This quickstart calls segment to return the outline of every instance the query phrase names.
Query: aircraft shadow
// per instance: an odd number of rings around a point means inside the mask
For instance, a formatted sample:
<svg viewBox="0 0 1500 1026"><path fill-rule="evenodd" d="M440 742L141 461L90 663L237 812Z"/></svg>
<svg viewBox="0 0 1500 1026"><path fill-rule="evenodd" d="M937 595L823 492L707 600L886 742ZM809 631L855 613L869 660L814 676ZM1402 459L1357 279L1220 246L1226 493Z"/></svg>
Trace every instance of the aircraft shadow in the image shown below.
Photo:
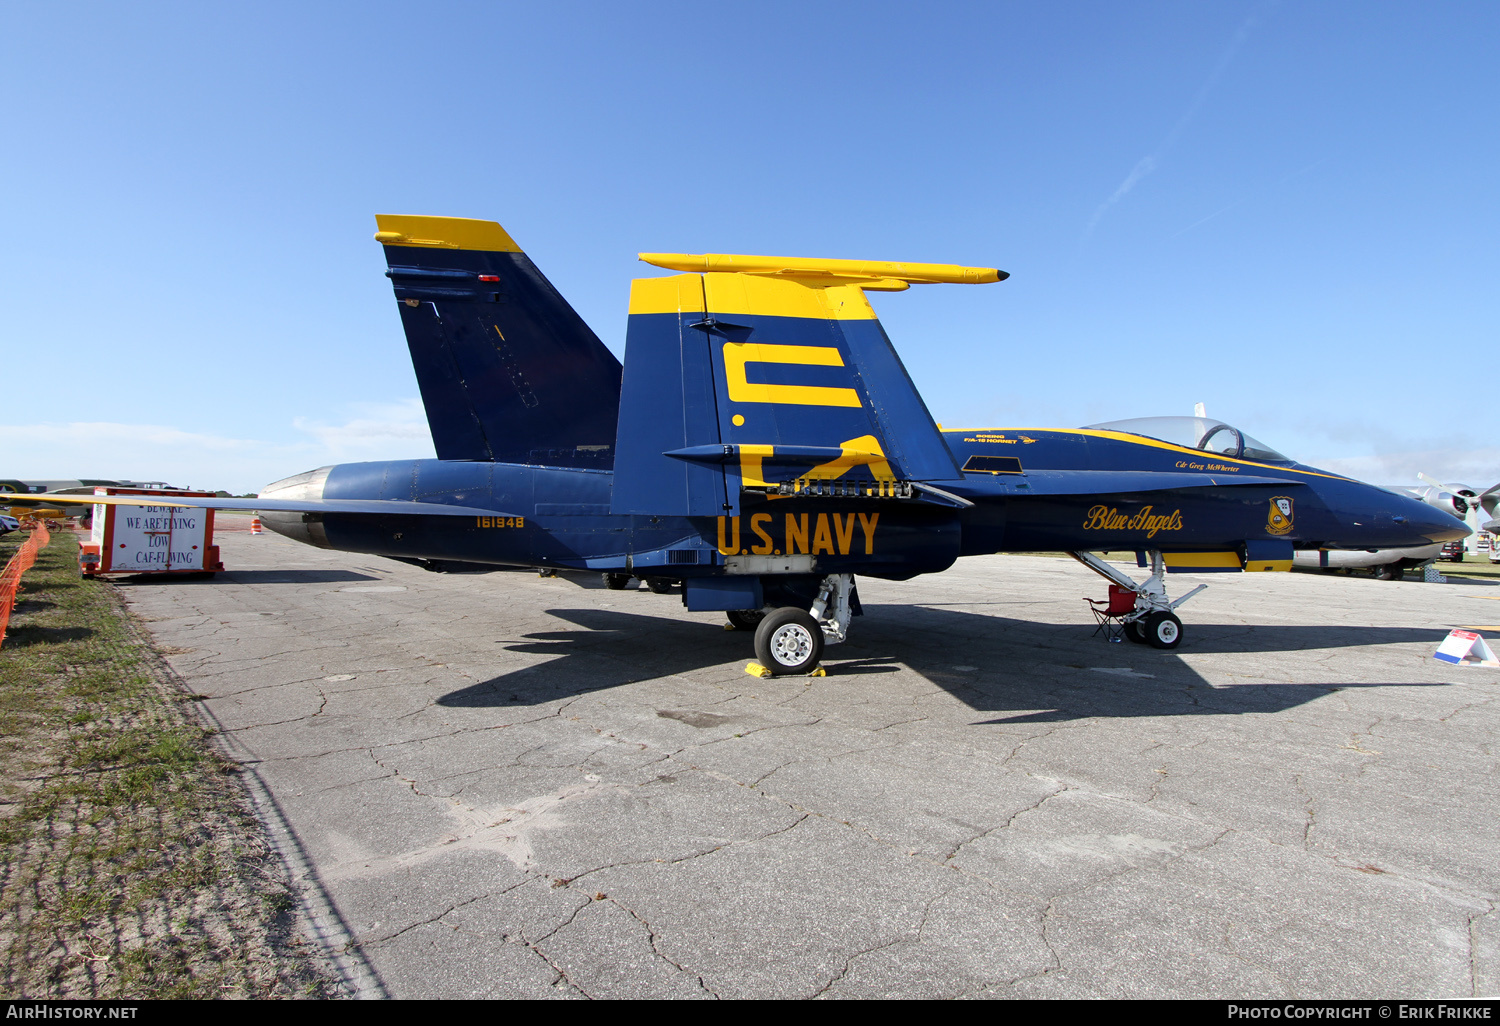
<svg viewBox="0 0 1500 1026"><path fill-rule="evenodd" d="M890 673L908 667L982 714L999 714L979 724L1068 721L1087 718L1280 712L1346 687L1419 686L1409 682L1347 684L1254 682L1214 688L1174 652L1092 636L1093 624L1047 624L949 609L899 604L866 606L866 616L855 619L850 641L826 651L824 664L831 678ZM751 634L666 617L597 609L551 609L548 613L583 629L533 633L515 640L496 641L510 650L554 658L444 695L437 704L458 707L533 705L626 684L753 658ZM1250 626L1189 623L1181 651L1197 653L1269 653L1419 642L1438 645L1443 629L1329 626Z"/></svg>

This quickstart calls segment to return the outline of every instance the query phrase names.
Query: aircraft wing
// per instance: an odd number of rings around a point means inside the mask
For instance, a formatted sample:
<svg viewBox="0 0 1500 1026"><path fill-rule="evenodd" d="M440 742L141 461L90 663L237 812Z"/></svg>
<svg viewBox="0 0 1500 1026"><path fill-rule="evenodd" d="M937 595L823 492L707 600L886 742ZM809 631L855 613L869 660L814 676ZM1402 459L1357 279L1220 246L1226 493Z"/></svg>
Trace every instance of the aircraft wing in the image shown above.
<svg viewBox="0 0 1500 1026"><path fill-rule="evenodd" d="M91 506L95 504L276 512L354 513L358 514L510 517L514 514L482 508L416 501L365 499L290 500L255 498L197 498L174 496L128 495L55 495L43 493L16 494L0 493L0 505L57 507L63 505Z"/></svg>
<svg viewBox="0 0 1500 1026"><path fill-rule="evenodd" d="M1028 471L1025 475L1011 478L1018 488L1017 494L1056 496L1146 492L1195 488L1265 486L1280 488L1305 487L1302 483L1279 478L1250 477L1235 475L1134 471L1055 470L1051 471Z"/></svg>

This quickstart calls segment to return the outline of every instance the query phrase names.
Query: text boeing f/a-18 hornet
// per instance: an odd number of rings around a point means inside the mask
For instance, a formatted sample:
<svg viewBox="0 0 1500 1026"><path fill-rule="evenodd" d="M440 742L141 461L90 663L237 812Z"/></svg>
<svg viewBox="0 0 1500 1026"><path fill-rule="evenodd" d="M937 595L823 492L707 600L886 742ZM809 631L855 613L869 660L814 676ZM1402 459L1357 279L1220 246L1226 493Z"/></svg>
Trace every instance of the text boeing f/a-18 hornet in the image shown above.
<svg viewBox="0 0 1500 1026"><path fill-rule="evenodd" d="M659 591L678 583L689 611L725 611L734 627L755 631L755 654L772 674L809 673L861 612L854 582L858 574L898 581L945 570L959 557L1010 551L1065 551L1135 596L1126 634L1160 648L1176 647L1183 631L1164 586L1166 573L1288 570L1296 549L1393 549L1462 538L1469 531L1451 515L1409 498L1294 462L1223 422L1187 417L1114 422L1077 430L939 429L867 301L866 291L903 291L913 284L1000 282L1005 272L953 265L721 255L641 254L646 263L683 273L633 281L623 367L498 223L456 218L380 215L377 225L438 458L334 465L278 481L251 501L101 496L80 501L257 509L272 530L313 545L440 566L444 561L596 571L614 588L638 576ZM1151 575L1138 582L1091 553L1134 550Z"/></svg>

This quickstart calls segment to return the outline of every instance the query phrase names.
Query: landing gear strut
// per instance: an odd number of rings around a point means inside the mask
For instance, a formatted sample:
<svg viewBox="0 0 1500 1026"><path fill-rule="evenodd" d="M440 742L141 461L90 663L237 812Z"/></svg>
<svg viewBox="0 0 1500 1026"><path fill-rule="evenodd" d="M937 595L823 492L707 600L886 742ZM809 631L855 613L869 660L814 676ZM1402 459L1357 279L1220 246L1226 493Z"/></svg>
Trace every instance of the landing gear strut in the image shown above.
<svg viewBox="0 0 1500 1026"><path fill-rule="evenodd" d="M1090 552L1075 551L1068 553L1081 563L1113 583L1136 593L1135 609L1123 619L1124 633L1129 640L1162 649L1176 648L1181 642L1184 627L1173 610L1208 586L1201 584L1173 602L1168 600L1164 586L1165 564L1160 551L1150 551L1152 574L1144 581L1138 582Z"/></svg>

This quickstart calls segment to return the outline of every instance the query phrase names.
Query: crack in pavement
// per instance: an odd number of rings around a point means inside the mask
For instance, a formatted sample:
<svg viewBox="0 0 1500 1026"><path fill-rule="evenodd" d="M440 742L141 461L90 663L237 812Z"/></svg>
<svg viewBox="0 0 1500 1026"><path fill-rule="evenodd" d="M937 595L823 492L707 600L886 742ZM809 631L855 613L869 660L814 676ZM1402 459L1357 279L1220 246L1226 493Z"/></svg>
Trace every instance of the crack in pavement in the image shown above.
<svg viewBox="0 0 1500 1026"><path fill-rule="evenodd" d="M1477 933L1479 921L1493 914L1495 910L1494 901L1486 900L1487 908L1483 911L1470 916L1467 923L1468 955L1468 963L1471 993L1471 997L1479 998L1479 970L1477 964Z"/></svg>
<svg viewBox="0 0 1500 1026"><path fill-rule="evenodd" d="M842 968L823 985L808 996L814 998L823 996L838 983L845 979L857 960L870 954L904 943L920 946L925 943L924 934L934 906L940 901L957 892L957 888L950 888L941 891L932 897L923 905L920 918L917 924L914 937L905 935L896 937L887 943L876 945L853 953L847 957Z"/></svg>
<svg viewBox="0 0 1500 1026"><path fill-rule="evenodd" d="M377 945L386 943L418 927L431 924L439 921L454 911L491 895L485 894L480 894L461 902L450 905L441 912L426 919L416 921L391 933L360 942L365 945Z"/></svg>
<svg viewBox="0 0 1500 1026"><path fill-rule="evenodd" d="M648 943L656 957L679 972L694 978L699 988L705 993L717 1000L721 997L713 988L709 987L702 975L693 972L669 957L660 950L657 934L654 927L633 909L617 899L611 898L609 900L637 921L646 930Z"/></svg>
<svg viewBox="0 0 1500 1026"><path fill-rule="evenodd" d="M1010 829L1019 817L1025 814L1039 810L1041 806L1061 794L1078 789L1072 785L1061 784L1058 789L1046 795L1031 805L1016 812L1009 817L1006 822L983 830L953 847L949 853L943 857L942 863L948 863L957 856L958 852L965 846L998 831ZM1028 777L1033 775L1028 773Z"/></svg>
<svg viewBox="0 0 1500 1026"><path fill-rule="evenodd" d="M1303 784L1301 773L1293 775L1294 786L1304 796L1304 811L1306 818L1303 829L1302 836L1303 850L1311 852L1311 835L1316 823L1316 813L1313 796L1308 788Z"/></svg>
<svg viewBox="0 0 1500 1026"><path fill-rule="evenodd" d="M1054 958L1054 967L1018 978L1010 984L1025 979L1038 977L1063 968L1063 963L1050 931L1056 917L1055 912L1058 901L1084 894L1091 890L1103 886L1129 874L1149 870L1159 870L1195 853L1205 851L1217 845L1224 837L1237 832L1230 828L1225 828L1209 842L1194 846L1187 846L1164 861L1147 865L1129 865L1080 886L1057 892L1050 896L1040 914L1040 939Z"/></svg>

